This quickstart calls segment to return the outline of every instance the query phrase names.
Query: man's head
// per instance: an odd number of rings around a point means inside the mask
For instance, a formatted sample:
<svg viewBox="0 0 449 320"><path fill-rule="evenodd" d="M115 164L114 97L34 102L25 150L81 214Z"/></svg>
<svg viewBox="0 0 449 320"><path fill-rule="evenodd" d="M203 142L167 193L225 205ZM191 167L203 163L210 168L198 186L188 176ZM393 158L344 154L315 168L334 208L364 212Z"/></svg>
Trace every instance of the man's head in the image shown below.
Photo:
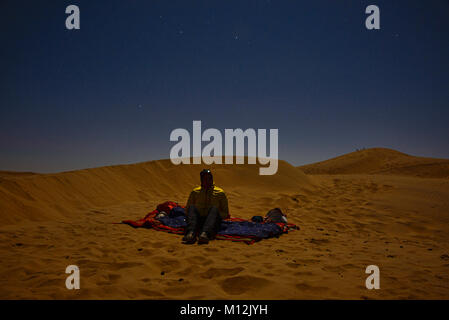
<svg viewBox="0 0 449 320"><path fill-rule="evenodd" d="M203 169L200 173L201 183L201 187L207 189L209 189L213 184L213 177L211 171L208 169Z"/></svg>

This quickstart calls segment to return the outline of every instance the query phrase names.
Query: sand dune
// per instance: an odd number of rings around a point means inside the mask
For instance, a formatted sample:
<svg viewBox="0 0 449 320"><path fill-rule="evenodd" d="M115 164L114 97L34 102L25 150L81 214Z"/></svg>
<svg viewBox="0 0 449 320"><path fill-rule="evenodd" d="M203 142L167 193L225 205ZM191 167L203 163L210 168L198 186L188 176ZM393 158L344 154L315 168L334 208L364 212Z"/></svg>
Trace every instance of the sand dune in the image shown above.
<svg viewBox="0 0 449 320"><path fill-rule="evenodd" d="M259 192L269 191L274 188L279 191L310 186L311 182L307 176L285 161L280 161L278 174L271 176L258 176L258 166L252 165L217 166L197 165L174 165L168 160L160 160L130 165L112 166L53 174L23 174L13 173L0 175L0 223L14 223L25 220L45 220L60 217L71 217L74 210L85 210L97 206L101 207L121 204L125 202L148 201L155 199L168 199L182 203L186 202L189 191L195 186L199 184L199 172L203 167L213 168L215 176L221 187L226 190L230 189L236 192L255 189Z"/></svg>
<svg viewBox="0 0 449 320"><path fill-rule="evenodd" d="M334 158L324 161L298 167L304 172L308 174L358 174L362 173L371 174L388 174L434 178L449 178L449 159L441 159L418 157L408 155L391 149L381 148L373 148L364 150L357 151Z"/></svg>
<svg viewBox="0 0 449 320"><path fill-rule="evenodd" d="M300 170L282 161L276 176L258 176L258 166L242 165L213 167L216 183L225 189L228 195L231 215L246 218L264 214L273 207L279 207L288 214L288 220L302 228L276 239L264 240L253 245L216 240L205 246L181 244L180 236L147 229L134 229L126 225L108 223L140 218L162 201L173 200L185 203L190 189L198 182L198 173L204 166L174 166L166 160L122 166L106 167L54 174L16 175L1 175L0 183L0 298L7 299L327 299L427 299L431 298L448 299L449 293L449 180L373 174L333 175L306 175ZM381 290L365 289L365 267L372 264L378 265L381 271ZM76 264L81 271L81 290L65 289L65 267Z"/></svg>
<svg viewBox="0 0 449 320"><path fill-rule="evenodd" d="M26 172L8 171L0 171L0 177L12 177L25 176L36 175L36 173L30 172Z"/></svg>

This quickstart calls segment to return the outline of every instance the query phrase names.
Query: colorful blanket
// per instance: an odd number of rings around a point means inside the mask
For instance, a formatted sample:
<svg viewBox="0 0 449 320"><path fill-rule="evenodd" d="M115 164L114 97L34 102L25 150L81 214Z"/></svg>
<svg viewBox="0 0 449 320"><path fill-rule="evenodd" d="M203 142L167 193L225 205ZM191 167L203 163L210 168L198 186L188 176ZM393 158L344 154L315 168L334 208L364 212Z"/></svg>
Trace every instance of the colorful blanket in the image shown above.
<svg viewBox="0 0 449 320"><path fill-rule="evenodd" d="M252 244L263 239L274 237L278 237L282 234L291 230L300 229L296 225L288 223L260 223L238 218L232 218L230 217L222 221L215 239L223 240L227 240L244 242L248 244ZM127 224L133 227L153 228L155 230L178 234L184 234L186 223L185 209L174 202L168 201L158 205L156 209L148 214L143 218L137 221L129 220L122 221L123 224ZM165 216L157 217L161 212L166 212Z"/></svg>

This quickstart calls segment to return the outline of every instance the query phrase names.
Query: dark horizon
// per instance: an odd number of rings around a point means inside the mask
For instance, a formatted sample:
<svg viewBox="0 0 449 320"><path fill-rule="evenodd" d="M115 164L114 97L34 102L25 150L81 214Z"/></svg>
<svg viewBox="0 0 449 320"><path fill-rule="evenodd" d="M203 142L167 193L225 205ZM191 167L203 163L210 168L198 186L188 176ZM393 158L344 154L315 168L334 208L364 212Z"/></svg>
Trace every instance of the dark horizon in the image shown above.
<svg viewBox="0 0 449 320"><path fill-rule="evenodd" d="M112 165L128 164L168 158L172 145L168 137L173 129L184 128L191 132L193 120L202 120L204 128L216 128L222 132L226 128L279 128L279 158L296 166L322 161L363 148L390 148L410 155L449 159L449 1L317 1L305 4L294 1L135 1L128 3L121 1L5 1L1 3L0 36L3 44L0 53L1 84L0 95L0 171L58 172ZM65 8L72 3L78 5L81 13L81 30L65 29ZM367 30L365 8L372 3L380 7L380 30Z"/></svg>

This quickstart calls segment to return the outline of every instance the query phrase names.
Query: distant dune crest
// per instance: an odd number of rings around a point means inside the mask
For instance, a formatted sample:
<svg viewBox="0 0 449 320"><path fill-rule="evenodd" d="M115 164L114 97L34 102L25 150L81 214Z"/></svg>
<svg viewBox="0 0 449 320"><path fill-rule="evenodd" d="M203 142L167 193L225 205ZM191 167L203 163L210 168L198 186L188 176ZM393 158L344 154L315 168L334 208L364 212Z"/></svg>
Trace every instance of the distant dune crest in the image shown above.
<svg viewBox="0 0 449 320"><path fill-rule="evenodd" d="M432 158L418 157L405 154L395 150L384 148L371 148L350 153L324 161L297 167L307 174L375 174L398 175L432 178L449 178L449 160Z"/></svg>

